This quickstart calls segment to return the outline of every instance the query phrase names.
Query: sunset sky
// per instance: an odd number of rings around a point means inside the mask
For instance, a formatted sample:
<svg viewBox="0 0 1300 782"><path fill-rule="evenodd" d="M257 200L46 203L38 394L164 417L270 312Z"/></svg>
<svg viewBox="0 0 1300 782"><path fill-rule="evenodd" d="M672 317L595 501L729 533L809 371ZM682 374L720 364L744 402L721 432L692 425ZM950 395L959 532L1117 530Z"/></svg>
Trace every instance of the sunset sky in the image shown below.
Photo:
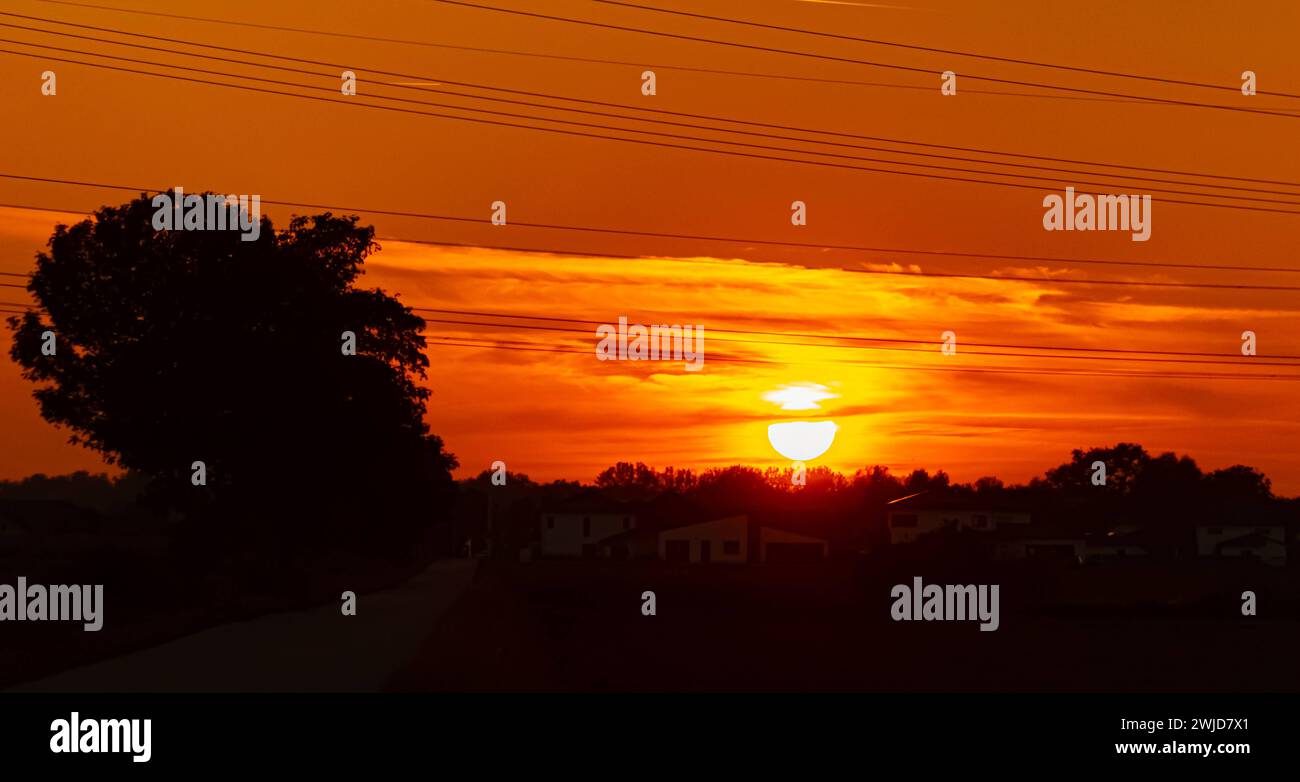
<svg viewBox="0 0 1300 782"><path fill-rule="evenodd" d="M1192 455L1205 470L1243 462L1265 471L1280 494L1300 494L1299 384L1300 366L1266 366L1267 356L1300 356L1298 291L1094 285L860 273L894 271L1140 282L1300 286L1300 275L914 254L904 250L1295 269L1300 214L1172 204L1170 198L1300 211L1300 183L1300 119L1300 97L1240 94L1242 71L1256 71L1260 90L1300 95L1295 47L1300 5L1279 1L1237 10L1200 3L895 2L886 5L785 0L694 3L646 0L642 4L950 50L1227 86L1220 91L803 35L578 0L481 0L482 5L922 69L916 72L661 37L421 0L184 4L104 0L96 5L408 41L366 40L110 11L74 3L11 0L0 11L173 39L166 42L1 15L0 23L298 68L296 73L0 26L0 264L0 272L26 272L56 223L152 189L181 187L334 207L374 224L382 245L362 279L413 306L478 314L418 314L465 323L429 323L430 424L471 475L498 461L535 478L589 479L619 459L683 467L789 464L766 441L768 424L800 418L838 423L836 442L818 463L849 472L867 465L940 468L962 481L990 475L1021 482L1068 458L1070 449L1126 441ZM0 364L0 479L105 467L44 420L6 349ZM931 144L1175 171L1125 173L1050 160L1013 160L1090 174L1005 168L1013 158L844 137L819 138L892 151L826 146L611 118L653 109ZM1087 181L1110 184L1103 192L1153 194L1151 240L1133 242L1128 232L1045 232L1042 198ZM795 154L669 138L668 143L945 176L1016 181L1045 176L1023 189L675 149L360 107L363 103L639 139L655 136L546 122L543 118L806 150ZM681 362L598 362L594 327L623 317L632 322L705 326L705 369L686 373ZM507 99L583 108L578 114L380 85L385 81L486 95L439 79L617 104L597 106L498 92ZM509 222L881 249L869 251L676 239L488 223L496 200L507 203ZM1261 115L977 81L969 75L1279 112ZM1168 356L1049 350L1003 357L967 343L1213 354L1218 364L1176 363ZM813 411L784 410L763 396L790 384L820 384L832 395ZM68 59L319 96L312 100L94 68ZM186 47L178 39L327 63L322 65ZM94 57L93 53L206 69L227 77ZM311 209L262 205L278 226ZM1240 357L1242 331L1257 332L1259 358ZM357 73L358 96L340 96L338 73ZM14 175L114 185L128 190L35 182ZM940 72L957 72L958 95L940 95ZM628 63L590 62L453 48L468 47ZM792 201L807 203L807 226L790 225ZM0 287L0 302L30 302L24 290ZM57 96L40 94L44 70L57 73ZM384 96L466 106L459 110L399 103ZM655 70L657 95L642 95L641 71ZM939 353L942 332L956 332L957 355ZM644 117L723 127L718 121L640 113ZM368 213L365 209L467 218L442 220ZM490 117L467 108L534 115L536 119ZM1197 179L1185 171L1274 182ZM1240 196L1281 201L1224 201L1224 183ZM837 335L904 340L896 343L834 340ZM295 82L298 88L239 79L238 75ZM811 150L893 163L816 156ZM904 150L979 160L907 156ZM483 247L551 249L546 255ZM785 129L744 130L814 138ZM916 165L988 171L984 176Z"/></svg>

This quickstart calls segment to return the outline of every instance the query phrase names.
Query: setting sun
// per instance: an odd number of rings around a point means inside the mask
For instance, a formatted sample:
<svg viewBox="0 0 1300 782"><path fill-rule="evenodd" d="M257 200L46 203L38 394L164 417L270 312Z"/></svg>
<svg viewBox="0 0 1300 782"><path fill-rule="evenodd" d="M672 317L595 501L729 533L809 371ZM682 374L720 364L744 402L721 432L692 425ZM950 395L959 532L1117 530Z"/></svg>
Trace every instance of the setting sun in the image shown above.
<svg viewBox="0 0 1300 782"><path fill-rule="evenodd" d="M838 427L833 421L795 421L772 424L768 429L768 438L774 449L783 456L793 461L805 461L814 459L825 453L833 443Z"/></svg>

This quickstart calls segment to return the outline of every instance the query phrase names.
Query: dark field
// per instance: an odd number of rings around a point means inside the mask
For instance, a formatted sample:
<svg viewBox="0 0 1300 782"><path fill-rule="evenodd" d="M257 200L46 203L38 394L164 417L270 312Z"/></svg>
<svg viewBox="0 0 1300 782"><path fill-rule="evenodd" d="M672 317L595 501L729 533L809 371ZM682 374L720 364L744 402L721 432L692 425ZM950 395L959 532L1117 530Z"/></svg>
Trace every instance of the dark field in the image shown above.
<svg viewBox="0 0 1300 782"><path fill-rule="evenodd" d="M397 690L682 691L883 691L1300 692L1300 669L1294 663L1300 632L1293 576L1254 563L1202 563L1055 569L1017 568L946 573L914 569L870 574L865 565L701 567L644 563L540 562L529 564L484 563L473 586L435 628L419 655L389 685ZM1000 630L980 633L977 622L897 622L890 620L890 586L909 582L914 574L931 583L1001 584ZM1259 615L1242 617L1239 594L1248 588L1259 595ZM657 616L641 615L641 592L656 592Z"/></svg>

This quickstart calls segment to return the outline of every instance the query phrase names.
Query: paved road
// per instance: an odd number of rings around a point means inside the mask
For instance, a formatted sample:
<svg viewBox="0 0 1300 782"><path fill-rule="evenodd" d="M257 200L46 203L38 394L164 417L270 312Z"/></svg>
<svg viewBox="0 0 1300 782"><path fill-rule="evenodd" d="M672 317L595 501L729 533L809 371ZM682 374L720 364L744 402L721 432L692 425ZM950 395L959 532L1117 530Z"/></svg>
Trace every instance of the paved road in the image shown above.
<svg viewBox="0 0 1300 782"><path fill-rule="evenodd" d="M152 648L71 670L16 687L12 691L43 692L233 692L376 691L382 689L392 673L413 657L437 620L471 582L478 561L459 559L438 562L398 588L358 596L357 616L343 617L338 603L306 611L277 614L214 628Z"/></svg>

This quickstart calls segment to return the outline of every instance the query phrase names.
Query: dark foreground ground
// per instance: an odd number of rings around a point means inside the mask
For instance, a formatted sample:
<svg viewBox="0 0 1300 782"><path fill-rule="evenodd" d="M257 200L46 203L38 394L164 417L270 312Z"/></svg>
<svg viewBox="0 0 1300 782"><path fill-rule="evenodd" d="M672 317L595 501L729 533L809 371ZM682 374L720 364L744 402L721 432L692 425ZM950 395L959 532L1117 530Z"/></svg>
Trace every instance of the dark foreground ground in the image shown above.
<svg viewBox="0 0 1300 782"><path fill-rule="evenodd" d="M1163 691L1300 692L1300 667L1293 664L1300 645L1300 621L1293 576L1255 563L1191 562L1182 564L1039 569L1020 567L980 573L941 573L903 568L867 575L862 565L705 567L649 563L537 562L529 564L484 563L474 584L434 628L416 657L389 684L394 690L549 691ZM1001 583L1001 627L984 633L972 622L895 622L890 619L890 586L911 581L912 574L934 583ZM1259 615L1242 617L1239 594L1249 588L1259 594ZM657 615L642 616L641 593L656 592Z"/></svg>
<svg viewBox="0 0 1300 782"><path fill-rule="evenodd" d="M89 548L96 556L83 556L70 563L29 557L0 558L0 573L11 574L0 580L13 586L19 573L31 584L103 584L103 628L97 632L85 632L79 622L0 622L0 690L85 666L154 649L220 627L329 605L337 616L341 591L350 589L360 595L400 586L429 566L429 558L371 560L345 554L284 559L256 566L232 557L204 559L158 552L132 552ZM200 671L229 664L229 648L218 644L205 659L185 654L174 665ZM433 612L413 612L406 619L423 636L432 622ZM267 690L265 676L234 683L233 690ZM132 690L130 683L107 680L95 683L95 690ZM249 635L249 654L257 655L258 639Z"/></svg>
<svg viewBox="0 0 1300 782"><path fill-rule="evenodd" d="M120 559L101 575L111 596L102 633L87 633L65 622L0 626L0 685L63 691L169 692L212 691L651 691L1300 692L1300 607L1295 572L1242 561L1124 562L1101 567L1025 566L886 561L809 565L689 566L650 562L450 560L414 579L399 563L375 563L368 569L315 559L299 568L284 562L278 577L301 592L257 592L247 584L179 569L168 577L142 580ZM1000 629L981 633L976 622L891 621L891 587L915 576L934 584L999 584ZM338 593L346 587L359 595L357 617L341 616ZM1241 616L1241 591L1257 593L1258 616ZM656 615L642 615L642 592L656 593Z"/></svg>

